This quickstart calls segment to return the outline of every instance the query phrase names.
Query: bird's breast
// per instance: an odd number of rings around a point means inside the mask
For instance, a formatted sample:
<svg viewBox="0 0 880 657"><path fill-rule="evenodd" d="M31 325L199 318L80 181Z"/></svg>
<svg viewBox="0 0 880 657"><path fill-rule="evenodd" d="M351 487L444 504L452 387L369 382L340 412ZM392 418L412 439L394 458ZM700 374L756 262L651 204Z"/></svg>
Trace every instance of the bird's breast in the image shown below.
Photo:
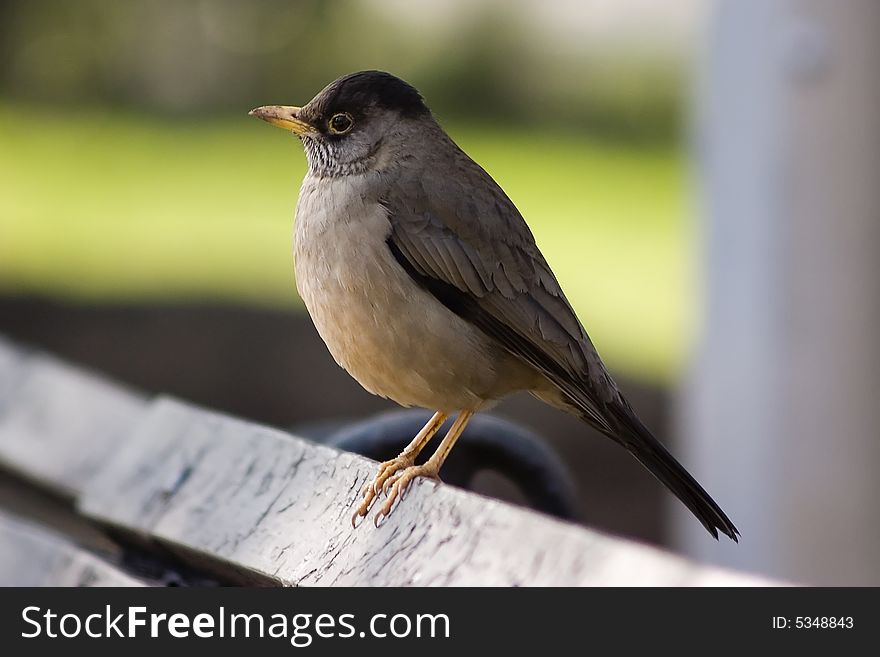
<svg viewBox="0 0 880 657"><path fill-rule="evenodd" d="M336 323L345 323L348 316L360 321L362 312L371 307L369 300L388 296L386 285L389 262L385 241L390 231L390 223L382 206L366 190L356 177L320 178L307 177L302 187L296 213L294 253L297 288L311 314L331 314ZM348 312L341 311L348 306Z"/></svg>
<svg viewBox="0 0 880 657"><path fill-rule="evenodd" d="M488 339L418 286L397 263L386 243L391 226L385 209L357 178L321 179L305 178L296 212L294 251L297 288L316 327L335 360L369 391L404 404L444 410L475 409L509 391L499 391L499 378L508 374L500 363Z"/></svg>

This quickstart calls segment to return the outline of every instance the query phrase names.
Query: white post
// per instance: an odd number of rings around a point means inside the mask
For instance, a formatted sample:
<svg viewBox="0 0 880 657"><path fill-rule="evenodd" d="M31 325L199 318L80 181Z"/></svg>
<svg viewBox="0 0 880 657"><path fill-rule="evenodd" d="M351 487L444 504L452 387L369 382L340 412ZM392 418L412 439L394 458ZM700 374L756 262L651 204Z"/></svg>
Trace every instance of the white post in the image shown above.
<svg viewBox="0 0 880 657"><path fill-rule="evenodd" d="M714 543L691 518L676 517L677 538L685 551L701 559L809 583L880 586L880 2L873 0L716 0L713 4L697 114L698 172L702 199L703 292L702 319L693 368L681 396L680 414L685 460L742 531L741 544Z"/></svg>

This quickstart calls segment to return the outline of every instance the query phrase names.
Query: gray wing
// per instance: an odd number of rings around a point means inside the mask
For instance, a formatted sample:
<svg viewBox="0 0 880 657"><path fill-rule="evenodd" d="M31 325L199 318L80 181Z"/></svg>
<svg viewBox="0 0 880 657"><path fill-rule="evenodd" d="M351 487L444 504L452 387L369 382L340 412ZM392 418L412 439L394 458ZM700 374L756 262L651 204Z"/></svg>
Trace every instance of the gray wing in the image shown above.
<svg viewBox="0 0 880 657"><path fill-rule="evenodd" d="M454 312L468 320L515 355L538 369L572 401L591 423L604 432L614 433L605 405L621 400L617 389L538 248L531 233L517 209L491 177L470 160L458 161L455 173L396 181L383 200L393 228L387 242L395 257L411 276Z"/></svg>
<svg viewBox="0 0 880 657"><path fill-rule="evenodd" d="M587 422L622 445L677 496L717 539L719 529L736 542L739 531L709 495L638 419L631 407L619 392L571 308L519 212L488 174L459 151L453 161L454 170L394 181L384 200L392 227L387 244L396 259L411 277L452 311L478 327L507 350L542 372L560 391L564 400Z"/></svg>

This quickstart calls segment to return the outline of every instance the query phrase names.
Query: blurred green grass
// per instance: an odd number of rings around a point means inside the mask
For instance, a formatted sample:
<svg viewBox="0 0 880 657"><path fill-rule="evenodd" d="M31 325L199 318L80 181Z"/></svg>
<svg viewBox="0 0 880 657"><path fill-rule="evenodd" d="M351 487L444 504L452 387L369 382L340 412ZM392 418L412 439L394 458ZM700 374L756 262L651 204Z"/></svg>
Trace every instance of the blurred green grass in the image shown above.
<svg viewBox="0 0 880 657"><path fill-rule="evenodd" d="M0 102L0 292L48 294L81 300L214 298L282 306L297 305L291 258L293 208L306 163L296 140L247 116L188 120ZM675 375L684 347L691 295L685 221L688 211L682 155L672 147L604 143L579 134L535 132L497 124L445 126L462 147L494 176L523 212L541 247L601 353L612 368L648 380L665 381Z"/></svg>

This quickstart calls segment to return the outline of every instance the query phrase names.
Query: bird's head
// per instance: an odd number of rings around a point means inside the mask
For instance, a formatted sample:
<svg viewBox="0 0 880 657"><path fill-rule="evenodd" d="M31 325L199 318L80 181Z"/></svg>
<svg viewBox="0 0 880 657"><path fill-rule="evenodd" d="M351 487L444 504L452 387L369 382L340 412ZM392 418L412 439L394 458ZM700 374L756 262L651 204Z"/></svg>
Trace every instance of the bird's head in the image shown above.
<svg viewBox="0 0 880 657"><path fill-rule="evenodd" d="M254 109L250 114L292 132L300 137L304 145L311 174L321 176L339 176L357 174L379 168L399 155L409 136L417 132L420 124L426 122L433 123L430 112L418 91L406 82L388 73L379 71L364 71L346 75L332 82L304 106L265 106Z"/></svg>

